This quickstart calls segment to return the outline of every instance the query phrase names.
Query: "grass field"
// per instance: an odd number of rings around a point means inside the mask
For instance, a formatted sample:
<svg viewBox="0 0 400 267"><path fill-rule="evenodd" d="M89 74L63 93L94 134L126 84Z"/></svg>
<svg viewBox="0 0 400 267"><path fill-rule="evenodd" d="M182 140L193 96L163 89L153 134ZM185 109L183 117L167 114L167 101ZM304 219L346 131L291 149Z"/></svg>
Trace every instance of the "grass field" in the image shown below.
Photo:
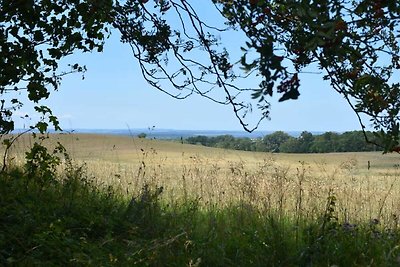
<svg viewBox="0 0 400 267"><path fill-rule="evenodd" d="M52 135L43 142L50 147L59 142L64 144L73 160L73 165L67 159L59 168L59 173L50 177L44 173L13 167L22 165L24 153L33 144L30 137L22 137L10 151L8 158L9 168L0 174L0 265L9 266L250 266L398 266L400 262L400 246L399 213L400 207L398 155L383 155L379 153L308 154L274 154L234 151L196 146L172 142L116 136L86 135Z"/></svg>
<svg viewBox="0 0 400 267"><path fill-rule="evenodd" d="M50 146L59 141L65 146L76 163L81 164L85 163L88 174L96 178L99 184L112 185L128 196L138 194L145 183L154 186L163 186L165 200L172 201L179 199L198 199L206 209L209 205L222 207L234 203L245 202L263 209L273 210L293 215L300 212L311 218L325 209L328 196L335 196L337 200L336 207L337 216L345 221L354 222L376 219L388 224L393 222L393 218L397 218L400 207L400 185L398 179L400 172L397 166L400 162L397 154L383 154L379 152L315 154L277 154L228 150L183 144L177 142L141 139L123 136L109 136L84 134L58 134L45 141ZM15 146L9 155L17 162L22 159L23 152L29 147L32 141L29 137L23 137ZM370 161L370 170L366 167Z"/></svg>

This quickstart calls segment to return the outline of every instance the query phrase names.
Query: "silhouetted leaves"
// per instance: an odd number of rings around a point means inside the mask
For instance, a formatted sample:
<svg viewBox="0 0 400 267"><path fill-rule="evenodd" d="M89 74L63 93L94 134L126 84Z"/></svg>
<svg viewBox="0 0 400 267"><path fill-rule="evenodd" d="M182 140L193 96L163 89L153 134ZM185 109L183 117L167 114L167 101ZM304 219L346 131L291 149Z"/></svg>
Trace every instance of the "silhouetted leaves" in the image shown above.
<svg viewBox="0 0 400 267"><path fill-rule="evenodd" d="M23 1L16 1L6 0L0 2L0 64L1 68L0 81L0 92L3 102L0 112L1 116L0 127L3 133L8 133L14 129L13 118L14 111L21 108L23 104L29 101L37 103L50 96L51 89L57 90L62 77L69 73L86 71L84 67L74 64L70 71L59 70L59 61L66 56L79 51L87 52L95 49L102 51L105 35L112 20L113 15L112 6L114 1L108 0L79 2L72 0L62 1L58 0L50 1L45 0ZM47 119L55 128L59 129L58 122L49 110ZM37 125L40 131L46 131L49 124L42 122ZM12 92L19 93L10 102L7 95ZM27 99L23 99L24 95L20 93L27 90Z"/></svg>

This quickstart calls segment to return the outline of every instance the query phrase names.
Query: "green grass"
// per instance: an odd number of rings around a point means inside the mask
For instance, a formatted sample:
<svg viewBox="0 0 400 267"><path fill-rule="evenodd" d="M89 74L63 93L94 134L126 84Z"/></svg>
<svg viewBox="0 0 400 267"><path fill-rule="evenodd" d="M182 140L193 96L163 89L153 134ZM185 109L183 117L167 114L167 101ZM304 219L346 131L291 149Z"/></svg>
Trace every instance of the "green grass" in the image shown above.
<svg viewBox="0 0 400 267"><path fill-rule="evenodd" d="M393 225L384 227L377 221L368 221L355 225L337 220L335 216L336 200L332 195L327 200L327 208L311 218L299 212L290 216L283 212L259 209L244 201L224 207L199 205L200 200L188 198L171 201L162 200L163 191L161 187L144 186L140 194L127 199L109 187L100 186L81 168L69 166L58 178L42 183L42 178L28 175L21 169L13 169L0 175L0 266L191 266L398 266L400 254L400 234L397 223L397 218L393 218Z"/></svg>

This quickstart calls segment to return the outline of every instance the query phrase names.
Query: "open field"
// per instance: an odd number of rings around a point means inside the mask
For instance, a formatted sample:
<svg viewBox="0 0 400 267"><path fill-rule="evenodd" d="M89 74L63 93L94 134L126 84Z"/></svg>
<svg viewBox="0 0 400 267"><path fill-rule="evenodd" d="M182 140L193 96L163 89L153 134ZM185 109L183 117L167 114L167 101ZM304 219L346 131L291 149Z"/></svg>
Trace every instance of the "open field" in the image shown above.
<svg viewBox="0 0 400 267"><path fill-rule="evenodd" d="M10 166L5 172L0 172L0 265L31 266L77 265L88 266L335 266L400 266L400 248L399 213L400 207L398 155L383 155L379 153L311 154L272 154L234 151L187 145L181 143L113 136L85 135L53 135L44 142L50 148L59 141L66 145L74 163L66 159L55 173L35 172L42 162L46 166L46 160L28 164L28 169L12 168L12 164L23 165L23 155L32 143L30 137L21 138L11 150L8 159ZM366 168L369 160L371 168Z"/></svg>
<svg viewBox="0 0 400 267"><path fill-rule="evenodd" d="M336 196L335 212L340 219L351 222L378 219L388 224L397 223L398 213L400 209L399 158L397 154L382 155L378 152L356 153L308 154L277 154L237 151L189 145L175 142L142 139L120 136L115 136L62 134L53 136L45 143L53 144L58 141L66 147L76 164L86 164L86 169L89 175L95 177L100 184L112 185L130 196L138 194L145 183L154 186L163 186L165 201L173 201L195 199L205 208L209 205L222 207L229 204L243 202L257 207L291 215L301 214L309 219L319 215L326 209L328 196ZM18 164L22 159L23 153L31 143L30 137L25 137L17 142L9 155ZM368 171L368 160L371 166Z"/></svg>

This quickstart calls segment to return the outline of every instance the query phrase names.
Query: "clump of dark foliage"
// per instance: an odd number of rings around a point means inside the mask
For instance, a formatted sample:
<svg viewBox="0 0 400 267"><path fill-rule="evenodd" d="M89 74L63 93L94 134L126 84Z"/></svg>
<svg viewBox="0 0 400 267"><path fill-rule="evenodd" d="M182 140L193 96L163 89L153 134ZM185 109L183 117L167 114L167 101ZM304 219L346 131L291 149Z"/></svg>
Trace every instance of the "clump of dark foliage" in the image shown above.
<svg viewBox="0 0 400 267"><path fill-rule="evenodd" d="M322 134L313 134L304 130L298 137L294 137L282 131L278 131L259 138L252 139L248 138L236 138L231 135L209 136L194 136L186 139L187 143L192 144L229 149L249 151L270 152L297 153L318 153L341 152L352 152L379 151L383 149L373 144L366 141L363 131L355 131L340 133L330 132L326 132ZM374 141L375 138L372 132L366 132L369 141Z"/></svg>

